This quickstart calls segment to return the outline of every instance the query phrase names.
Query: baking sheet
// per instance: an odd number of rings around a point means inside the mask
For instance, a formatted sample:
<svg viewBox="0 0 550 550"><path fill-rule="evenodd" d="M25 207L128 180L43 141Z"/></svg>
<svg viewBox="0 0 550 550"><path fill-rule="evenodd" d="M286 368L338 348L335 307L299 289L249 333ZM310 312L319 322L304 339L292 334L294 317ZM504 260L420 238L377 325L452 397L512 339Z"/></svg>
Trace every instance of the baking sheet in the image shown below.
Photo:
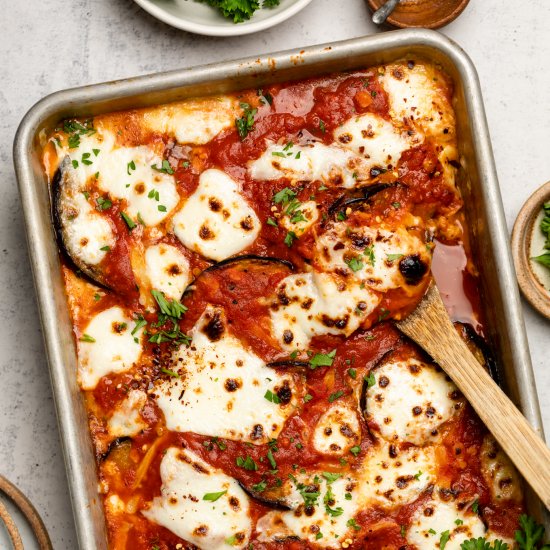
<svg viewBox="0 0 550 550"><path fill-rule="evenodd" d="M226 92L365 67L394 60L407 54L424 57L439 64L454 79L459 151L463 168L459 179L471 235L474 259L480 272L481 294L488 337L499 366L505 389L533 426L542 434L542 424L515 276L508 244L508 237L478 78L474 67L464 52L449 39L434 31L414 29L393 32L265 56L221 63L57 92L38 102L25 116L15 138L14 157L26 227L28 243L66 466L80 548L84 550L104 550L107 544L101 499L97 491L96 469L83 399L76 381L76 355L53 227L51 222L49 189L40 161L40 137L65 117L86 117L117 110L144 107L193 97ZM531 498L531 512L541 516L541 507Z"/></svg>

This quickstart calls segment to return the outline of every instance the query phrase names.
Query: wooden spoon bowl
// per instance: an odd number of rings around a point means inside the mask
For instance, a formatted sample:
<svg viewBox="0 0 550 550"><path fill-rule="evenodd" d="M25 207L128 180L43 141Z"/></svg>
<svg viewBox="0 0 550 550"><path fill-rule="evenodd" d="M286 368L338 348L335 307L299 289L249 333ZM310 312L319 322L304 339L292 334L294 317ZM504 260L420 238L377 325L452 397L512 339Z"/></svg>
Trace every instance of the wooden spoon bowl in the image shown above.
<svg viewBox="0 0 550 550"><path fill-rule="evenodd" d="M390 25L401 28L420 27L435 29L446 25L458 17L469 3L469 0L401 0L401 2L395 9L386 21ZM372 12L376 10L384 4L385 0L366 0Z"/></svg>

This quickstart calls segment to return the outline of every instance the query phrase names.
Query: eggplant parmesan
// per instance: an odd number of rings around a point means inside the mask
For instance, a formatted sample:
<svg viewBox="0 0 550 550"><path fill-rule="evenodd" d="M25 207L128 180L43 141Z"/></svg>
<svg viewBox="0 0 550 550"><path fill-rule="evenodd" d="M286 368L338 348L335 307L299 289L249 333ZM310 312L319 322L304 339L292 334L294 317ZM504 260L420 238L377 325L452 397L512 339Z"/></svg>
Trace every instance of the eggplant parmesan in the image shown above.
<svg viewBox="0 0 550 550"><path fill-rule="evenodd" d="M110 546L113 550L220 549L300 549L311 548L455 550L472 537L511 542L524 504L518 475L460 393L438 366L398 333L391 323L412 311L435 276L458 330L486 363L483 321L457 177L459 162L451 79L435 66L420 59L408 59L362 70L137 110L100 115L88 120L67 120L43 139L43 162L51 185L53 219L59 240L67 299L74 327L79 382L88 413Z"/></svg>

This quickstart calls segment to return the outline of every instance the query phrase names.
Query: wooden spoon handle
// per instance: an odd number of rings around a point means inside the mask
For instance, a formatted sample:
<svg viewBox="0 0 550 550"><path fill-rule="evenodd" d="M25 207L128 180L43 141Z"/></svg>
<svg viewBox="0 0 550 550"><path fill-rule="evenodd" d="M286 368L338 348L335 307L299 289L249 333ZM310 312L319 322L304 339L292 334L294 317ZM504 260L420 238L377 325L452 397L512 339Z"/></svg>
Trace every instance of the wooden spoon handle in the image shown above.
<svg viewBox="0 0 550 550"><path fill-rule="evenodd" d="M514 464L548 509L550 509L550 450L524 417L477 360L455 329L448 315L436 286L433 284L417 309L404 320L396 323L397 327L425 350L445 371L458 387Z"/></svg>

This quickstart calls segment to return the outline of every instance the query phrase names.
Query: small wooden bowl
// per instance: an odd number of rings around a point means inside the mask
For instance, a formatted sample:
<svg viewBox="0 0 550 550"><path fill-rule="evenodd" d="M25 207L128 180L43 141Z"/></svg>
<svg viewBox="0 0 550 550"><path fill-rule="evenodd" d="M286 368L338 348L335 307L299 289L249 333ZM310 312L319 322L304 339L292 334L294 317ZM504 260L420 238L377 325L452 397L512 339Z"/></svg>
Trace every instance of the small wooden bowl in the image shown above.
<svg viewBox="0 0 550 550"><path fill-rule="evenodd" d="M386 23L399 28L419 27L435 29L446 25L458 17L469 3L469 0L402 0L401 2L387 19ZM370 9L374 11L381 7L385 2L385 0L367 0Z"/></svg>
<svg viewBox="0 0 550 550"><path fill-rule="evenodd" d="M540 230L540 221L542 217L542 204L550 200L550 182L547 182L532 195L523 206L518 215L513 229L511 245L518 282L521 290L525 297L533 307L543 315L550 319L550 269L538 264L529 258L541 254L544 241L544 236Z"/></svg>

